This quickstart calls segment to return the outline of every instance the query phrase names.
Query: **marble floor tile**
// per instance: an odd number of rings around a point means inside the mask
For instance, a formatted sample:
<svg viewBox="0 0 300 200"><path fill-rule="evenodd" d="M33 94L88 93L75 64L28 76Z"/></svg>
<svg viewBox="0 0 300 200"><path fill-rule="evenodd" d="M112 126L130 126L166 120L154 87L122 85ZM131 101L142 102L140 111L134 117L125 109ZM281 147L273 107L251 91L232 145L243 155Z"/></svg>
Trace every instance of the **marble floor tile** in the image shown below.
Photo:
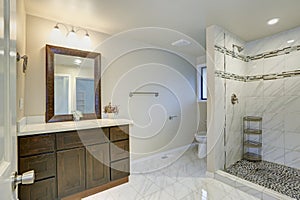
<svg viewBox="0 0 300 200"><path fill-rule="evenodd" d="M133 173L130 175L128 183L107 190L85 198L83 200L222 200L254 200L257 199L232 187L213 179L205 177L206 167L206 159L198 159L196 148L187 151L179 158L175 161L170 159L170 164L166 167L159 170L143 172L143 168L139 168L139 172ZM143 166L141 162L138 166ZM144 166L149 166L148 163Z"/></svg>
<svg viewBox="0 0 300 200"><path fill-rule="evenodd" d="M129 184L125 184L121 186L118 186L109 190L110 195L116 200L137 200L142 198L138 191L137 191L132 187L130 183Z"/></svg>
<svg viewBox="0 0 300 200"><path fill-rule="evenodd" d="M160 190L156 192L151 194L151 195L146 196L140 200L176 200L176 198L168 194L168 193L163 190Z"/></svg>
<svg viewBox="0 0 300 200"><path fill-rule="evenodd" d="M166 187L167 188L164 188L165 191L172 196L173 196L177 199L181 199L189 194L193 192L194 191L190 188L181 183L177 182L175 182L175 183L171 185Z"/></svg>

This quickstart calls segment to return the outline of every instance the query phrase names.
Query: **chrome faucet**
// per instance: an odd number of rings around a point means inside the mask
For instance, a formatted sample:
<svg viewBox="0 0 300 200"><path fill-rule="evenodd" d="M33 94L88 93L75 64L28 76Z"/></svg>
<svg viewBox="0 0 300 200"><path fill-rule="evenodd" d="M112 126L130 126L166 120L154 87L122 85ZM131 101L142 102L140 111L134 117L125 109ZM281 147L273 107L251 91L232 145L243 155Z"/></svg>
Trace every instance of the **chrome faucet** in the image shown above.
<svg viewBox="0 0 300 200"><path fill-rule="evenodd" d="M82 116L83 118L82 112L77 110L73 111L72 112L74 122L75 121L79 121Z"/></svg>
<svg viewBox="0 0 300 200"><path fill-rule="evenodd" d="M231 102L234 106L236 103L239 103L238 99L236 94L232 94L231 98Z"/></svg>

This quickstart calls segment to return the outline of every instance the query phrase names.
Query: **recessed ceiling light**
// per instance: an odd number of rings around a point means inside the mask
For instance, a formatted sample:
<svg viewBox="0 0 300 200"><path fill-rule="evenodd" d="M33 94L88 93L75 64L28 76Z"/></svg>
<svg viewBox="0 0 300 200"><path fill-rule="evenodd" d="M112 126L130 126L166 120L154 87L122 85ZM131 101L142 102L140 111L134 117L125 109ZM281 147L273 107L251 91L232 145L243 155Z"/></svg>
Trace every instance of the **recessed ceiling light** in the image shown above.
<svg viewBox="0 0 300 200"><path fill-rule="evenodd" d="M187 46L191 44L191 42L187 40L183 39L179 39L181 40L178 40L172 43L173 46L179 46L177 47Z"/></svg>
<svg viewBox="0 0 300 200"><path fill-rule="evenodd" d="M279 22L279 18L272 18L274 19L270 19L268 22L268 25L274 25L278 23Z"/></svg>
<svg viewBox="0 0 300 200"><path fill-rule="evenodd" d="M78 59L75 59L74 62L74 64L79 65L82 63L82 60Z"/></svg>
<svg viewBox="0 0 300 200"><path fill-rule="evenodd" d="M287 43L290 44L295 42L295 40L291 39L293 40L288 40Z"/></svg>

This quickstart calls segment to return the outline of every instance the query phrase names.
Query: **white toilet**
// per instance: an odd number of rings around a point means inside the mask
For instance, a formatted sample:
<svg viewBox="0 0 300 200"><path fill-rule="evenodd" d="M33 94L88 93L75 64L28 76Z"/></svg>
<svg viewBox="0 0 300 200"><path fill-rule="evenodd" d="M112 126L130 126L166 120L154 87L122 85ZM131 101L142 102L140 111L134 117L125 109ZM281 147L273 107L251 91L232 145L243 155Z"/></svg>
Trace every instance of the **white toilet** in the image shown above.
<svg viewBox="0 0 300 200"><path fill-rule="evenodd" d="M195 134L195 140L197 141L198 145L198 157L201 159L206 157L207 153L207 140L206 131L202 131Z"/></svg>

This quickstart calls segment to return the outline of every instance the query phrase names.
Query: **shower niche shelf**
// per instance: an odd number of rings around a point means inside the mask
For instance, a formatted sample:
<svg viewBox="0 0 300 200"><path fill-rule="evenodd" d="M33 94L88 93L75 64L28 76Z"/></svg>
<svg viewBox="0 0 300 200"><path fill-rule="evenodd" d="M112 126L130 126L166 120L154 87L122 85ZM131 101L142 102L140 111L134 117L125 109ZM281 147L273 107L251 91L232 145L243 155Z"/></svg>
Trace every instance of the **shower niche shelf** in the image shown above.
<svg viewBox="0 0 300 200"><path fill-rule="evenodd" d="M243 119L243 157L245 160L252 161L261 161L262 159L262 117L252 116L245 116Z"/></svg>

